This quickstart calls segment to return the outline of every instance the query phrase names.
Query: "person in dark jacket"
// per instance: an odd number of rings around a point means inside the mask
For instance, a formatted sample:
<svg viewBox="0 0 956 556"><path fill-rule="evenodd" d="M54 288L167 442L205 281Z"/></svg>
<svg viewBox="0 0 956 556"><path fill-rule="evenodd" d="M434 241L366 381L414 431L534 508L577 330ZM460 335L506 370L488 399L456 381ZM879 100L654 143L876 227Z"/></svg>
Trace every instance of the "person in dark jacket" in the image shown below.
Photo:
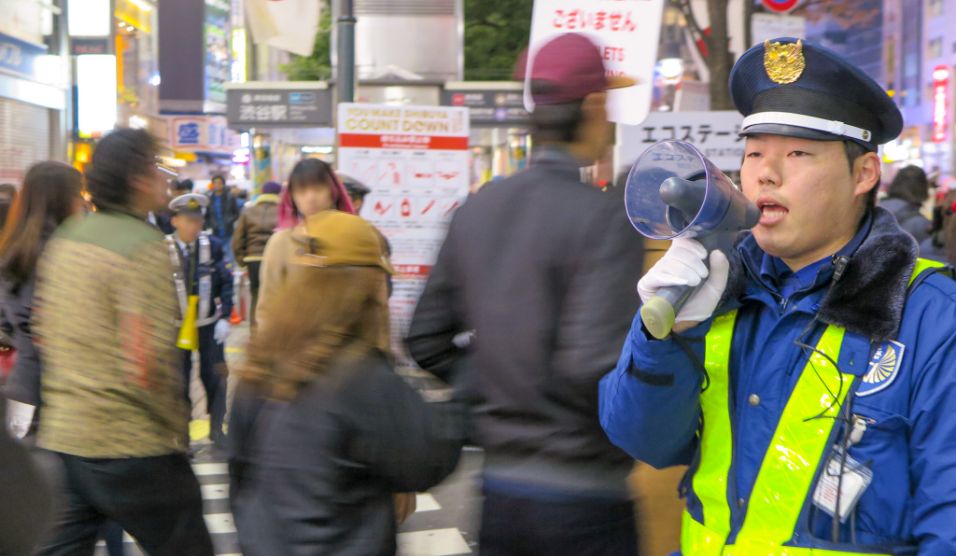
<svg viewBox="0 0 956 556"><path fill-rule="evenodd" d="M0 385L4 382L10 372L15 355L12 338L13 328L9 320L3 316L3 307L0 303ZM9 210L15 200L17 193L17 187L9 183L0 184L0 231L5 224Z"/></svg>
<svg viewBox="0 0 956 556"><path fill-rule="evenodd" d="M926 175L922 168L915 166L908 166L901 169L892 180L887 192L887 197L882 200L879 205L893 214L902 229L915 238L918 243L922 242L930 236L932 226L930 220L920 213L923 205L929 197L930 186Z"/></svg>
<svg viewBox="0 0 956 556"><path fill-rule="evenodd" d="M222 446L224 437L223 424L226 402L226 379L225 344L231 328L229 318L233 304L233 286L231 273L227 268L222 245L216 236L202 231L203 210L207 210L207 197L197 194L186 194L172 200L168 206L173 213L172 222L176 232L166 238L180 309L179 327L196 326L197 345L179 342L185 397L188 402L193 351L199 351L201 381L205 389L207 410L210 417L210 438L214 444ZM195 305L195 321L187 323L190 304Z"/></svg>
<svg viewBox="0 0 956 556"><path fill-rule="evenodd" d="M3 312L17 355L16 362L5 387L6 395L24 418L17 423L17 436L23 436L36 420L36 410L41 404L41 362L31 334L31 324L37 265L47 241L61 223L83 210L82 175L69 165L56 162L41 162L30 168L26 174L20 195L10 211L0 239L0 277Z"/></svg>
<svg viewBox="0 0 956 556"><path fill-rule="evenodd" d="M473 410L478 442L486 449L483 473L484 504L480 538L481 554L635 554L637 550L634 509L626 482L634 461L608 441L597 419L598 380L613 367L637 305L633 300L633 283L640 275L643 255L640 238L627 221L620 198L580 181L580 168L604 157L611 135L605 107L607 89L634 83L623 78L607 79L598 48L582 35L568 33L541 47L531 70L535 151L529 169L481 188L456 213L414 315L406 342L411 355L423 368L464 388L461 397L475 401Z"/></svg>
<svg viewBox="0 0 956 556"><path fill-rule="evenodd" d="M0 506L0 554L14 556L26 556L33 553L39 540L52 521L52 497L51 488L40 469L32 459L26 447L11 438L5 427L0 427L0 500L4 501ZM4 415L6 411L5 399L0 393L0 415Z"/></svg>
<svg viewBox="0 0 956 556"><path fill-rule="evenodd" d="M950 265L956 265L956 216L956 190L945 191L938 199L934 210L938 215L939 221L932 233L919 246L920 256Z"/></svg>
<svg viewBox="0 0 956 556"><path fill-rule="evenodd" d="M227 258L230 262L234 262L234 257L231 250L231 241L235 225L240 213L236 196L231 190L226 187L225 176L217 175L212 178L211 185L212 189L209 195L209 206L205 216L206 229L211 230L212 234L219 239L227 253Z"/></svg>
<svg viewBox="0 0 956 556"><path fill-rule="evenodd" d="M393 369L389 348L389 326L386 277L391 271L377 233L362 218L334 211L325 211L306 219L296 239L300 248L275 298L274 310L251 341L246 368L242 369L230 421L230 496L241 548L245 556L298 555L370 556L396 554L396 524L406 516L396 510L409 507L403 501L415 495L395 495L427 490L451 473L459 460L462 440L461 411L452 403L426 403Z"/></svg>
<svg viewBox="0 0 956 556"><path fill-rule="evenodd" d="M239 217L232 239L232 247L237 261L247 266L252 300L251 301L250 322L254 327L256 323L255 311L258 300L260 281L260 271L266 244L277 228L281 186L276 182L268 182L262 186L262 194L258 196L253 204L248 205Z"/></svg>
<svg viewBox="0 0 956 556"><path fill-rule="evenodd" d="M338 172L339 179L345 188L351 201L355 214L361 215L361 211L364 204L365 197L371 192L370 188L357 179L344 173Z"/></svg>
<svg viewBox="0 0 956 556"><path fill-rule="evenodd" d="M171 222L173 214L167 206L160 210L150 213L149 221L161 231L165 236L174 233L174 229ZM192 192L194 186L193 181L187 178L182 180L171 180L170 185L170 200L181 195L187 194Z"/></svg>
<svg viewBox="0 0 956 556"><path fill-rule="evenodd" d="M0 184L0 228L2 228L6 221L10 209L17 196L18 191L15 185L9 183Z"/></svg>

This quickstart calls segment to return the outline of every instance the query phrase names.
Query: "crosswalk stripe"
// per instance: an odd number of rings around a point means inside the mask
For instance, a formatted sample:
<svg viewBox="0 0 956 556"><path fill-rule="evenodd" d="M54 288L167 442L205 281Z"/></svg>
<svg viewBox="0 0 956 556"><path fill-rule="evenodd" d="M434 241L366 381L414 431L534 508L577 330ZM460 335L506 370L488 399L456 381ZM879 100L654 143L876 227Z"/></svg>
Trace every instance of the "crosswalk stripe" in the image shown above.
<svg viewBox="0 0 956 556"><path fill-rule="evenodd" d="M192 465L195 474L200 476L213 475L224 475L228 474L228 465L225 463L196 463Z"/></svg>
<svg viewBox="0 0 956 556"><path fill-rule="evenodd" d="M404 533L398 534L399 556L448 556L473 553L457 528L448 528Z"/></svg>
<svg viewBox="0 0 956 556"><path fill-rule="evenodd" d="M236 533L235 523L233 517L230 513L215 513L213 514L207 514L204 516L206 521L208 532L213 535L219 534Z"/></svg>
<svg viewBox="0 0 956 556"><path fill-rule="evenodd" d="M229 485L224 483L222 484L212 484L200 485L202 493L203 500L218 500L227 499L229 496Z"/></svg>
<svg viewBox="0 0 956 556"><path fill-rule="evenodd" d="M440 505L434 497L430 494L417 494L416 513L436 511L441 509Z"/></svg>

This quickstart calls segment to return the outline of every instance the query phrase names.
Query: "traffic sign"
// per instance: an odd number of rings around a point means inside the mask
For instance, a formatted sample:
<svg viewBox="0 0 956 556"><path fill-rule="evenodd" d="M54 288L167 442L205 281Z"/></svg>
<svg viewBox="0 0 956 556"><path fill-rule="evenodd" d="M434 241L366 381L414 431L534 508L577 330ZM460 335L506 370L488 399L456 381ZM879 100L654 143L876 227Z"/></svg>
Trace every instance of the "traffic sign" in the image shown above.
<svg viewBox="0 0 956 556"><path fill-rule="evenodd" d="M798 4L799 0L763 0L763 5L768 9L774 12L783 13L788 12L794 8Z"/></svg>

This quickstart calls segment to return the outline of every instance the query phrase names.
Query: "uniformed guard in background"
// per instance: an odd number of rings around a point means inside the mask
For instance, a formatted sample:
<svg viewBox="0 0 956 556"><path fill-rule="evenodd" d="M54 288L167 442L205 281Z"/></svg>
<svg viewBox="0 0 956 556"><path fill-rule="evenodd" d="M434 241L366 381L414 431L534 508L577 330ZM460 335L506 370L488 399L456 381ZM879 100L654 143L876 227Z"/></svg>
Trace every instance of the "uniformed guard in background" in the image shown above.
<svg viewBox="0 0 956 556"><path fill-rule="evenodd" d="M599 404L602 424L611 440L637 458L658 467L691 465L681 490L686 498L681 545L684 556L956 554L956 285L949 270L917 257L917 244L875 200L882 172L877 147L899 136L903 119L894 101L870 78L831 50L784 37L752 48L737 61L730 79L732 98L744 117L741 133L746 140L740 178L744 194L762 211L758 225L742 236L728 257L691 239L679 239L637 285L645 303L662 288L680 285L699 286L678 314L672 336L655 341L636 318L616 370L602 380Z"/></svg>
<svg viewBox="0 0 956 556"><path fill-rule="evenodd" d="M232 276L227 267L221 243L218 238L203 230L204 212L210 200L205 195L187 194L174 198L169 207L173 214L171 221L175 232L167 237L168 250L174 271L174 279L180 310L180 334L177 344L182 350L182 368L185 384L185 394L188 401L193 350L199 352L201 380L205 389L207 408L210 418L210 438L218 447L223 445L223 420L225 409L227 367L225 362L224 349L230 330L229 316L233 306L233 287Z"/></svg>

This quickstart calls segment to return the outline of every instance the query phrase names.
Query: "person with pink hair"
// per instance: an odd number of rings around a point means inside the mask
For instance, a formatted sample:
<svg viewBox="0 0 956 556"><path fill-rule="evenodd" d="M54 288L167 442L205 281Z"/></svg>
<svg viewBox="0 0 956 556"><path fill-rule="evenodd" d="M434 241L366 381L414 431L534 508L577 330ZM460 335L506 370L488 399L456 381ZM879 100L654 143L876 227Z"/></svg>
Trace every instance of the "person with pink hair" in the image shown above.
<svg viewBox="0 0 956 556"><path fill-rule="evenodd" d="M295 165L289 177L287 186L282 192L279 206L277 231L271 237L266 245L260 270L260 287L256 309L257 321L267 320L270 301L274 294L285 281L289 261L294 257L297 247L295 236L302 234L301 223L305 218L327 210L336 210L354 215L354 210L346 190L331 167L321 159L309 158L300 161Z"/></svg>

